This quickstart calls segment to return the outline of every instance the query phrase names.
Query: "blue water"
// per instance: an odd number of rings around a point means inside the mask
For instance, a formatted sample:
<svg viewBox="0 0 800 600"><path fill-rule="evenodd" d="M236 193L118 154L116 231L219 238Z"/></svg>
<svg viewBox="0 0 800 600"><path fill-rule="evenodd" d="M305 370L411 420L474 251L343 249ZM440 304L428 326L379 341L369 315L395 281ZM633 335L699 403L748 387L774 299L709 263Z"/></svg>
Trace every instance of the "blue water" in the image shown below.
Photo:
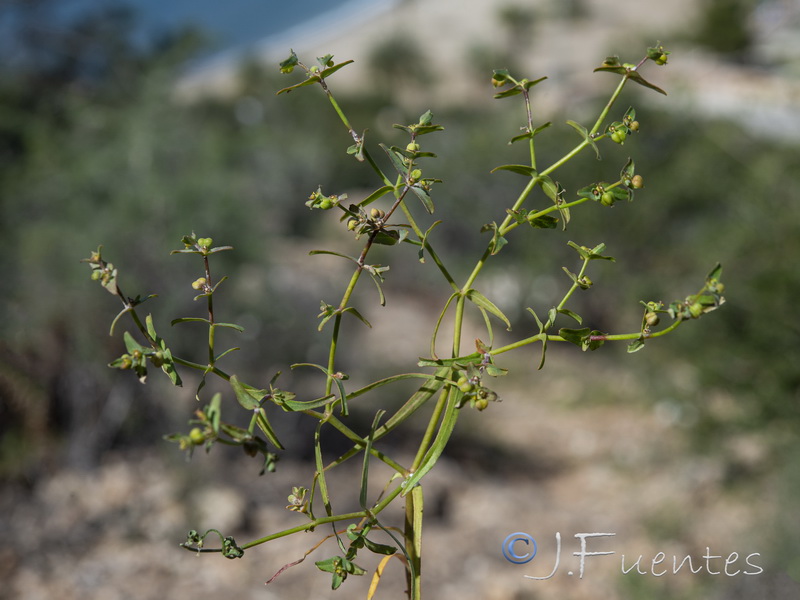
<svg viewBox="0 0 800 600"><path fill-rule="evenodd" d="M57 5L65 20L76 18L85 13L102 7L127 6L133 9L136 19L136 39L146 44L167 31L174 31L183 26L195 26L210 35L215 52L224 53L248 48L290 31L298 31L307 23L319 25L321 19L342 22L336 17L357 11L374 10L376 6L392 4L391 0L292 0L288 1L266 0L58 0Z"/></svg>

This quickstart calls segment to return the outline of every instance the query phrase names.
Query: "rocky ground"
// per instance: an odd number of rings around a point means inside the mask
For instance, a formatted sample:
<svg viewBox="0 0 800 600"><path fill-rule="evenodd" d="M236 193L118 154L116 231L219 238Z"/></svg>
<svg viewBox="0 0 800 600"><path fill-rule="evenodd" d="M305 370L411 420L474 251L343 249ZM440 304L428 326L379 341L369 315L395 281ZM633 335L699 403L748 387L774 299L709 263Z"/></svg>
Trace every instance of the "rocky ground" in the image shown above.
<svg viewBox="0 0 800 600"><path fill-rule="evenodd" d="M724 462L714 457L690 456L674 411L630 400L648 394L647 384L625 374L606 375L590 366L582 374L594 381L594 405L564 366L555 360L548 372L510 381L501 391L504 399L484 413L466 413L454 445L425 482L426 506L424 561L426 597L486 600L625 598L794 598L800 587L784 574L771 569L770 546L758 524L770 521L776 506L763 501L762 490L724 493ZM284 564L295 561L330 532L326 528L249 549L241 560L227 560L215 554L196 555L178 547L188 529L215 527L243 543L301 520L284 508L292 486L310 481L311 466L284 458L277 473L256 477L258 466L250 460L232 460L223 453L198 454L187 464L172 445L147 452L117 453L107 456L100 468L89 472L59 471L27 488L6 483L0 492L0 533L5 543L0 551L0 597L29 599L138 599L225 597L268 599L365 598L377 562L370 555L359 561L370 573L347 580L339 592L331 592L329 576L318 571L312 563L338 552L330 539L301 564L287 570L270 585L264 585ZM530 533L538 542L539 554L525 566L505 561L500 546L507 535L518 531ZM357 507L358 465L352 464L333 482L332 495L339 511ZM375 598L400 598L403 587L401 562L392 560ZM613 555L586 557L584 577L579 578L577 533L613 533L617 535L587 539L587 551L614 551ZM756 465L763 458L758 440L736 440L731 447ZM680 561L689 554L698 573L672 573L674 555ZM555 565L557 532L562 544L559 568L550 580L528 580L524 576L546 577ZM377 488L385 474L377 466L373 471ZM397 510L385 521L401 524ZM707 553L723 558L703 560Z"/></svg>

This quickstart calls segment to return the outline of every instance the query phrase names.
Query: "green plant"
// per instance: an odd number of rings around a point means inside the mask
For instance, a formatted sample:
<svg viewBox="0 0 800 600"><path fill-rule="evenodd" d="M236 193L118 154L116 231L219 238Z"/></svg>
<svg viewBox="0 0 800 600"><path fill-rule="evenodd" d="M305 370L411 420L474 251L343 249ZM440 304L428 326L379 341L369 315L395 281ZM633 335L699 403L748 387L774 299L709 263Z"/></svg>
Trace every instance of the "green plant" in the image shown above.
<svg viewBox="0 0 800 600"><path fill-rule="evenodd" d="M217 530L191 531L183 547L198 552L218 552L235 559L251 547L329 524L333 530L305 555L333 537L340 552L315 564L332 575L332 587L337 589L348 576L367 572L355 562L363 550L383 556L372 581L371 598L388 561L395 556L406 565L409 598L421 598L422 481L444 452L463 409L486 410L498 397L490 381L507 373L500 358L508 352L541 342L540 369L544 366L549 343L569 342L585 350L595 350L610 341L626 341L630 352L640 351L649 340L663 336L724 303L720 265L713 267L699 292L668 304L653 300L643 301L641 326L634 332L613 334L590 327L568 304L577 292L593 287L588 268L596 260L613 261L602 242L590 247L569 241L568 245L579 255L577 273L564 266L566 293L541 316L529 307L534 333L502 346L495 343L494 320L511 330L511 323L501 309L475 286L480 275L517 233L568 227L574 208L592 201L606 207L631 200L646 183L629 158L612 181L579 182L572 198L554 176L558 169L591 148L598 159L605 139L621 145L641 129L633 107L609 122L609 116L628 81L664 93L640 74L648 60L663 66L669 53L658 45L635 65L609 56L597 70L620 76L620 81L590 129L568 120L581 139L567 154L542 169L537 163L536 142L551 123L535 124L530 90L544 79L517 79L507 70L495 70L492 79L498 100L519 95L526 115L521 131L509 142L527 144L529 161L525 164L505 164L492 170L523 176L525 185L501 219L481 227L488 236L483 252L461 283L431 242L438 222L420 226L419 204L425 218L434 213L434 191L443 183L424 168L422 160L436 156L423 148L425 136L443 131L429 110L409 125L394 125L409 137L403 146L379 144L385 166L370 152L365 136L353 127L328 86L328 78L352 61L335 64L331 55L318 58L318 65L307 66L293 53L279 66L283 74L303 70L306 79L279 91L278 95L311 85L319 85L353 140L346 152L372 169L380 182L376 190L354 203L345 195L313 190L305 203L311 210L338 216L341 234L355 239L360 250L353 255L317 249L310 253L343 259L355 265L338 303L321 302L318 329L331 328L327 364L294 363L291 369L310 369L324 375L320 396L300 401L294 393L277 387L278 373L266 384L250 385L221 365L236 348L218 350L216 334L219 329L243 330L239 325L218 321L214 299L226 278L213 277L210 257L233 248L213 245L213 239L189 234L182 238L183 247L172 252L196 256L202 262L201 274L190 285L206 305L206 315L173 319L172 324L200 324L208 329L206 357L192 360L173 355L165 339L156 332L151 314L142 319L136 309L154 296L127 297L119 287L117 267L105 260L100 247L88 259L92 278L121 300L124 307L111 324L111 333L122 316L130 315L144 343L126 331L123 336L126 352L109 366L134 372L143 383L151 366L162 369L174 385L181 385L178 367L202 372L196 395L198 401L210 374L229 383L230 394L251 417L247 428L223 420L223 395L217 392L191 422L189 432L165 436L189 453L202 445L207 451L216 443L239 446L249 455L263 459L262 473L274 470L282 444L266 410L270 403L285 411L303 413L317 422L314 435L315 471L309 487L293 486L286 509L298 513L299 524L240 545ZM354 291L365 274L374 282L381 305L386 301L383 286L390 266L367 262L376 246L395 247L414 245L418 262L432 261L450 291L431 333L430 356L418 360L419 372L405 372L375 380L362 373L358 377L371 382L357 389L348 389L349 375L339 370L339 348L346 314L369 327L369 322L352 302ZM422 385L388 418L384 409L376 411L368 431L360 434L347 424L351 404L402 381L419 380ZM359 511L335 513L327 481L336 467L359 455L363 459L358 494ZM411 461L404 463L382 450L381 440L407 423L410 416L427 411L428 422ZM352 447L330 463L323 460L322 428L336 430ZM464 351L465 316L468 309L475 309L485 323L485 335L474 342L475 352ZM369 468L372 460L380 460L394 472L379 494L369 489ZM405 524L402 531L384 522L384 510L401 498L405 499ZM452 318L453 336L445 357L436 341L445 319ZM205 547L208 535L220 538L220 547ZM445 206L457 217L458 205ZM672 321L661 326L663 316Z"/></svg>

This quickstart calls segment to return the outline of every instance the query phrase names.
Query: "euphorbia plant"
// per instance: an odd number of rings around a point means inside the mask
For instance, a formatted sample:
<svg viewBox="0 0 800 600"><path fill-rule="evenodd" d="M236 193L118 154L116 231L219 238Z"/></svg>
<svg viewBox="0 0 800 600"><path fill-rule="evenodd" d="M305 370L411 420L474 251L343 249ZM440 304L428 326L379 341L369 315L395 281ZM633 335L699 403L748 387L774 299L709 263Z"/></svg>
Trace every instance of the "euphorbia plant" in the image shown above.
<svg viewBox="0 0 800 600"><path fill-rule="evenodd" d="M493 330L495 321L511 331L511 322L496 303L478 289L479 276L514 236L560 227L565 231L576 207L592 201L606 207L632 200L645 181L630 158L606 181L565 183L555 179L560 167L589 149L600 159L602 143L623 144L640 129L634 108L616 111L617 101L629 81L665 93L640 74L648 60L662 66L670 53L657 45L634 65L609 56L596 70L618 75L619 82L591 127L568 121L580 138L567 154L547 166L537 164L536 143L552 123L535 124L531 92L544 79L519 79L506 70L494 71L495 98L520 97L524 116L521 132L509 142L527 144L530 159L524 164L506 164L494 168L521 176L519 193L500 214L481 228L489 240L465 280L458 280L436 248L433 213L455 211L440 180L430 176L422 161L436 156L425 149L425 136L443 131L429 110L412 124L394 125L408 136L404 146L379 144L376 156L362 133L352 126L328 85L329 77L352 61L335 64L331 55L318 58L316 65L307 66L293 53L280 66L282 73L305 72L305 79L278 92L287 93L303 86L320 86L352 139L347 152L375 172L376 189L358 201L349 201L347 194L313 189L304 203L312 210L338 217L342 236L350 237L355 250L350 254L322 249L310 252L351 262L353 271L337 303L321 302L318 329L330 332L327 363L295 362L290 368L316 371L325 377L317 398L302 399L277 386L277 378L245 384L237 375L226 350L217 349L215 333L220 327L241 331L240 325L218 321L214 300L225 278L215 279L210 268L212 255L233 248L213 245L213 239L186 234L177 252L199 258L202 273L191 285L207 308L203 316L176 318L171 324L199 323L209 330L205 356L191 359L173 355L165 339L155 330L151 316L139 317L138 306L153 296L126 297L118 285L117 269L97 250L87 259L94 279L124 303L112 326L129 313L140 337L124 332L126 352L109 366L135 372L144 383L149 365L161 368L175 385L181 385L178 368L202 372L196 396L200 401L207 376L215 376L230 384L230 398L251 415L247 429L222 420L222 415L237 406L217 392L195 415L188 432L165 436L190 452L201 445L208 450L216 443L242 446L246 453L263 458L262 473L276 469L281 434L269 422L267 407L272 404L285 411L302 413L317 422L314 435L315 469L307 485L291 488L286 509L297 514L296 524L242 544L216 530L190 532L183 547L198 552L219 552L230 559L240 557L247 549L300 532L322 530L322 538L306 555L332 537L339 550L315 564L330 575L335 589L350 575L364 575L359 552L383 555L368 596L372 596L387 562L394 556L406 565L409 598L421 597L421 545L424 478L445 451L463 409L485 410L497 399L491 381L508 373L502 365L502 354L541 343L540 370L550 343L567 342L592 351L611 341L626 341L630 353L723 304L720 265L714 267L697 293L667 304L657 300L644 300L641 325L633 332L609 333L593 328L568 305L575 292L593 287L589 272L593 260L613 261L602 243L589 247L567 240L580 259L577 273L565 267L564 294L547 307L528 308L534 333L503 345L496 345ZM385 303L383 284L390 266L369 262L375 245L399 247L404 244L415 246L418 261L434 263L450 293L432 329L429 356L413 359L421 369L375 380L366 373L357 374L370 384L351 390L348 375L340 370L339 350L345 317L371 325L352 302L353 292L366 275L376 285L378 302ZM404 380L419 380L419 388L392 414L376 410L369 431L358 433L347 423L351 405ZM336 513L327 482L336 467L356 457L362 458L361 478L357 491L359 511ZM382 438L404 426L417 412L429 419L409 462L383 451ZM320 433L327 426L349 441L351 448L333 461L324 462ZM368 487L370 463L376 459L388 465L394 473L378 494ZM475 310L483 319L486 334L468 345L463 339L466 311ZM405 519L401 530L385 520L384 510L397 501L405 501ZM450 319L453 333L445 353L437 340L443 323ZM219 538L220 546L208 547L207 537Z"/></svg>

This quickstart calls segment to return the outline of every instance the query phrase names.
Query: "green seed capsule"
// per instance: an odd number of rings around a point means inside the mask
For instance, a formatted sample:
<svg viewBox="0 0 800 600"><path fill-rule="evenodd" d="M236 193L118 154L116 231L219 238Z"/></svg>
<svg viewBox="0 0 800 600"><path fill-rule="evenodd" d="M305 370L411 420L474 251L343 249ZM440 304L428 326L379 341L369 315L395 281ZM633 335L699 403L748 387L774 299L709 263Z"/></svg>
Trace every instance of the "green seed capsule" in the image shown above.
<svg viewBox="0 0 800 600"><path fill-rule="evenodd" d="M472 392L475 386L467 377L463 376L457 381L458 388L465 394Z"/></svg>
<svg viewBox="0 0 800 600"><path fill-rule="evenodd" d="M601 204L609 207L614 205L615 199L611 192L604 192L600 198Z"/></svg>
<svg viewBox="0 0 800 600"><path fill-rule="evenodd" d="M195 445L199 445L205 442L205 436L203 432L200 428L196 427L190 430L189 437L191 442Z"/></svg>

